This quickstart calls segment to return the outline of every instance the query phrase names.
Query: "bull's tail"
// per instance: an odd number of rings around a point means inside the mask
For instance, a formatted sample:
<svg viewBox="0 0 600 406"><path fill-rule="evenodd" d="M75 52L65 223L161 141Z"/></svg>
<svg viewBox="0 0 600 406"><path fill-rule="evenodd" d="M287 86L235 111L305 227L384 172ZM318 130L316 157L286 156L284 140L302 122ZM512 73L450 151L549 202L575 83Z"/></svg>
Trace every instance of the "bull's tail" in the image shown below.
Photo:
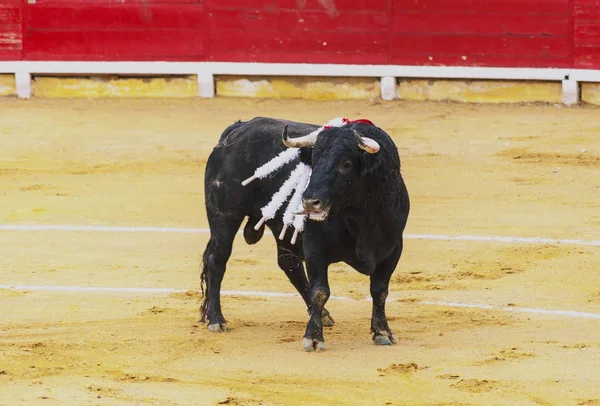
<svg viewBox="0 0 600 406"><path fill-rule="evenodd" d="M210 241L209 241L203 255L200 266L201 267L200 280L200 285L202 296L202 301L200 307L200 322L206 322L206 318L208 306L209 293L208 286L208 279L207 281L209 271L208 266L208 256Z"/></svg>

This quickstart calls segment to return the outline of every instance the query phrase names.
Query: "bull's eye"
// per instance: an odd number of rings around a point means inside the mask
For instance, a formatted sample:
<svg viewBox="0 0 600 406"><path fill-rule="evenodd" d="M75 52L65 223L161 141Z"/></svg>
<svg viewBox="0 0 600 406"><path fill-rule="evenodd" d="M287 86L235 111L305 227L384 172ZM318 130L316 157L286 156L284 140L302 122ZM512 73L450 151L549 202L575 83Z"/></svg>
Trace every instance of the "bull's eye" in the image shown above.
<svg viewBox="0 0 600 406"><path fill-rule="evenodd" d="M353 166L352 162L348 160L345 160L341 162L339 166L339 170L346 173L351 171L353 167Z"/></svg>

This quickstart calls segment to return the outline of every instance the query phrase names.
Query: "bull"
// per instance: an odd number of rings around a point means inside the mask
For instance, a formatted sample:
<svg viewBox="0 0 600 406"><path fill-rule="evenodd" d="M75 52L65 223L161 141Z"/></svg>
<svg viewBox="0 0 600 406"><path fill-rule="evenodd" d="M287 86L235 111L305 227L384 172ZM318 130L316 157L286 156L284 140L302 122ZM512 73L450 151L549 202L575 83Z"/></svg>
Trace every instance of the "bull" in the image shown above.
<svg viewBox="0 0 600 406"><path fill-rule="evenodd" d="M201 284L204 298L200 308L200 318L212 332L228 331L227 324L221 309L220 290L235 236L244 220L248 219L243 231L247 244L256 244L262 237L267 226L276 240L278 264L305 302L310 316L302 342L305 351L325 350L323 327L334 323L325 306L330 294L327 269L331 263L343 262L370 278L370 292L372 299L371 333L375 345L390 345L396 342L388 323L385 311L390 279L399 261L403 248L403 233L409 213L409 195L400 171L400 160L396 146L388 134L365 119L340 126L323 129L315 125L278 119L258 117L246 122L238 121L225 130L208 159L205 175L205 201L211 236L202 257ZM308 218L298 241L292 242L292 230L286 230L282 219L283 207L274 218L264 219L261 210L284 184L299 161L313 169L309 182L301 196L301 214ZM287 148L299 148L298 156L261 180L242 185L243 180L252 175L255 169Z"/></svg>

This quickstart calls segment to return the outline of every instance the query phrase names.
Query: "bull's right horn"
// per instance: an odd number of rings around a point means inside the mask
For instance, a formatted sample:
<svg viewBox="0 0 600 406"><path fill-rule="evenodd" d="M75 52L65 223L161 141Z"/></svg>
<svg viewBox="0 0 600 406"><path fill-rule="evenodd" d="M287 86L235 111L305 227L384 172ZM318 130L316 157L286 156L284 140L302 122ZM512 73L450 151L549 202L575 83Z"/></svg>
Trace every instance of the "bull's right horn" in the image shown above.
<svg viewBox="0 0 600 406"><path fill-rule="evenodd" d="M356 140L359 148L371 154L374 154L378 152L380 148L379 144L374 140L370 138L366 137L362 137L356 130L353 130L353 133Z"/></svg>
<svg viewBox="0 0 600 406"><path fill-rule="evenodd" d="M289 148L293 148L310 147L314 145L318 137L318 133L314 132L308 135L300 137L294 138L289 138L287 131L287 123L284 127L282 135L282 140L284 145Z"/></svg>

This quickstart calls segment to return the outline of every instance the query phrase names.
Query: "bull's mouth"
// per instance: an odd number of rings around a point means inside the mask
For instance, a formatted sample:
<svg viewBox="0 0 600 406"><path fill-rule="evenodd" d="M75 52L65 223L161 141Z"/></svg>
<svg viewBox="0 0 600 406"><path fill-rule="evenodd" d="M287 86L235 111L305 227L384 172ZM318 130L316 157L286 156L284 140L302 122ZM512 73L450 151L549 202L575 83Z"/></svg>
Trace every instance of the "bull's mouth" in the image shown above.
<svg viewBox="0 0 600 406"><path fill-rule="evenodd" d="M329 213L331 207L329 206L323 210L317 211L311 211L307 213L310 220L319 221L323 221L328 217Z"/></svg>
<svg viewBox="0 0 600 406"><path fill-rule="evenodd" d="M306 215L310 220L319 221L323 221L328 217L331 206L330 206L326 208L327 209L316 211L309 211L305 210L297 212L294 214L301 215Z"/></svg>

